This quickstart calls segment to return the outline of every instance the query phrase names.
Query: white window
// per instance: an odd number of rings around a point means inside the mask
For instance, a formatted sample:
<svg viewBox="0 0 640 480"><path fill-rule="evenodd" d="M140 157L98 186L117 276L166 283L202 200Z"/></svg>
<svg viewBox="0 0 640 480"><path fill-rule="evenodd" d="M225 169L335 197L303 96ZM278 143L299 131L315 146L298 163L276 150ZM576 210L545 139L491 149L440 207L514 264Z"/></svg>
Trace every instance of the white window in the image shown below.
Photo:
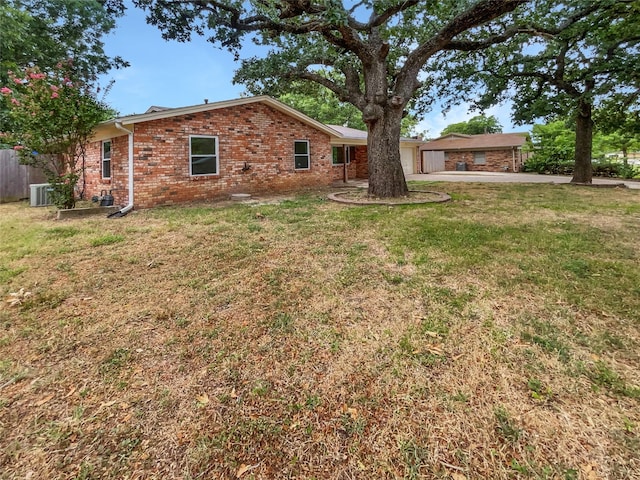
<svg viewBox="0 0 640 480"><path fill-rule="evenodd" d="M294 166L296 170L306 170L310 169L309 140L296 140L294 143Z"/></svg>
<svg viewBox="0 0 640 480"><path fill-rule="evenodd" d="M486 161L485 152L474 152L474 164L477 165L485 165Z"/></svg>
<svg viewBox="0 0 640 480"><path fill-rule="evenodd" d="M346 159L347 164L351 163L351 161L355 160L355 146L334 146L332 149L332 161L333 165L343 165Z"/></svg>
<svg viewBox="0 0 640 480"><path fill-rule="evenodd" d="M212 136L190 136L190 175L194 176L207 175L217 175L219 171L218 144L218 137Z"/></svg>
<svg viewBox="0 0 640 480"><path fill-rule="evenodd" d="M106 140L102 142L101 167L101 175L103 179L111 179L111 140Z"/></svg>

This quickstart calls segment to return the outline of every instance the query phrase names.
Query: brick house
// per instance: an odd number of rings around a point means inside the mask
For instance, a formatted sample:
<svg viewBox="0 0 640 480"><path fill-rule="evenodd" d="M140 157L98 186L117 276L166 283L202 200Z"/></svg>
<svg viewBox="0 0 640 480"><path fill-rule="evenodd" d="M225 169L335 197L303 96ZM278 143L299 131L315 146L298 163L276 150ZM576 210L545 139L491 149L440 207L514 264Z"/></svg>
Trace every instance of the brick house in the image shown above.
<svg viewBox="0 0 640 480"><path fill-rule="evenodd" d="M310 187L325 186L345 178L367 178L367 145L366 132L343 127L325 125L268 96L259 96L178 108L151 107L146 113L122 117L100 124L86 149L85 190L88 199L105 191L112 191L116 205L128 205L124 209L141 208L228 197L232 193L258 194L294 191ZM413 157L403 162L415 172L418 141L404 138L401 146L412 149Z"/></svg>
<svg viewBox="0 0 640 480"><path fill-rule="evenodd" d="M420 146L420 167L422 173L447 170L491 171L496 172L518 172L529 155L521 150L528 137L528 133L519 133L468 135L452 133L426 143Z"/></svg>

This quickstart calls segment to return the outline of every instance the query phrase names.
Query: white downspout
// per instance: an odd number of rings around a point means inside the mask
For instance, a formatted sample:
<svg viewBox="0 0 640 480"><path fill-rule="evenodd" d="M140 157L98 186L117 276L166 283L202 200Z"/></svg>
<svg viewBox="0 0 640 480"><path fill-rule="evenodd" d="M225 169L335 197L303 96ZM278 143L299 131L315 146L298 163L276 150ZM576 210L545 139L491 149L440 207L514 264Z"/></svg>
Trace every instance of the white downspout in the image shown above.
<svg viewBox="0 0 640 480"><path fill-rule="evenodd" d="M126 132L128 136L128 204L118 212L121 215L125 215L134 208L134 163L133 144L134 136L133 132L123 127L122 122L115 122L115 127L120 130Z"/></svg>

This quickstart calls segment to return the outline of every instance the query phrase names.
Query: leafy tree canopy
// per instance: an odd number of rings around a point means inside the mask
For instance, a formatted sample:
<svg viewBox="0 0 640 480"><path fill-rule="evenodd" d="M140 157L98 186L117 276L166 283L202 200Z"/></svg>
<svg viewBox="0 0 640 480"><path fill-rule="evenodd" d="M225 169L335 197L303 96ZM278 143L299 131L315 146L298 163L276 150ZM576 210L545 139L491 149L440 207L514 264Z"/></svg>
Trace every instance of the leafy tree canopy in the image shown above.
<svg viewBox="0 0 640 480"><path fill-rule="evenodd" d="M534 154L525 164L525 170L541 173L566 174L571 174L574 167L574 147L576 139L576 131L573 119L569 118L564 120L558 120L544 124L537 124L533 126L532 133L527 148ZM640 150L640 137L626 137L623 131L617 131L606 133L602 131L595 131L593 141L594 175L609 176L616 176L626 178L632 178L640 173L640 169L636 168L627 161L627 153Z"/></svg>
<svg viewBox="0 0 640 480"><path fill-rule="evenodd" d="M318 84L299 82L293 85L290 91L279 95L279 100L288 105L317 120L325 124L341 125L357 129L366 129L366 126L362 119L361 112L351 104L347 102L341 102L333 92Z"/></svg>
<svg viewBox="0 0 640 480"><path fill-rule="evenodd" d="M476 115L469 120L448 125L441 133L441 135L446 135L450 133L458 133L470 135L490 133L502 133L502 126L495 116Z"/></svg>
<svg viewBox="0 0 640 480"><path fill-rule="evenodd" d="M594 115L594 119L597 130L609 136L608 144L614 149L621 151L625 160L628 152L635 151L640 151L640 105L636 104L629 104L627 97L627 102L620 102L613 99L600 105Z"/></svg>
<svg viewBox="0 0 640 480"><path fill-rule="evenodd" d="M629 153L640 151L640 112L636 110L626 112L622 112L618 109L608 109L604 106L595 113L595 123L598 133L602 134L598 137L594 138L594 151L597 151L597 146L609 152L620 152L626 164Z"/></svg>
<svg viewBox="0 0 640 480"><path fill-rule="evenodd" d="M115 18L124 12L124 6L117 0L3 0L0 4L0 85L6 85L10 79L10 72L22 70L36 66L43 72L53 72L59 62L67 64L75 77L87 82L94 81L97 77L113 68L123 67L128 65L121 57L110 58L105 52L102 38L115 28ZM13 129L8 122L8 112L6 103L0 103L0 131L7 131Z"/></svg>
<svg viewBox="0 0 640 480"><path fill-rule="evenodd" d="M72 68L75 76L86 81L95 79L97 75L104 73L114 67L127 66L126 62L120 57L111 58L106 55L102 37L115 29L115 17L123 12L123 6L111 0L6 0L0 4L0 49L2 56L0 63L0 80L4 84L8 79L8 71L28 68L36 66L43 71L50 71L58 62L72 60Z"/></svg>

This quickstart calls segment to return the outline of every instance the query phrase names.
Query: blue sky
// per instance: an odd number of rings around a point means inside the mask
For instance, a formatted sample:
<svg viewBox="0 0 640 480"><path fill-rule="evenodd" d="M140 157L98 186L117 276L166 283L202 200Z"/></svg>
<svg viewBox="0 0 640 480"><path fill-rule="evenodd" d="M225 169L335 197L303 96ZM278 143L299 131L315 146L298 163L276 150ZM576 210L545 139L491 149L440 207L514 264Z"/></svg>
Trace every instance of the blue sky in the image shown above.
<svg viewBox="0 0 640 480"><path fill-rule="evenodd" d="M158 28L146 24L144 12L129 5L125 17L118 19L117 29L104 39L106 52L111 56L120 55L132 65L128 68L112 71L100 80L104 87L111 79L115 81L105 100L122 115L145 112L150 105L177 107L204 103L205 98L212 102L238 98L244 90L244 85L233 85L232 80L234 71L237 66L231 53L217 48L202 37L194 36L189 44L163 40ZM450 110L445 117L436 109L423 117L417 128L418 132L426 132L429 137L435 137L449 124L467 120L477 113L467 113L467 107L463 105ZM505 132L525 131L528 127L512 127L509 113L509 105L491 108L485 114L497 116ZM250 45L241 56L250 56Z"/></svg>

